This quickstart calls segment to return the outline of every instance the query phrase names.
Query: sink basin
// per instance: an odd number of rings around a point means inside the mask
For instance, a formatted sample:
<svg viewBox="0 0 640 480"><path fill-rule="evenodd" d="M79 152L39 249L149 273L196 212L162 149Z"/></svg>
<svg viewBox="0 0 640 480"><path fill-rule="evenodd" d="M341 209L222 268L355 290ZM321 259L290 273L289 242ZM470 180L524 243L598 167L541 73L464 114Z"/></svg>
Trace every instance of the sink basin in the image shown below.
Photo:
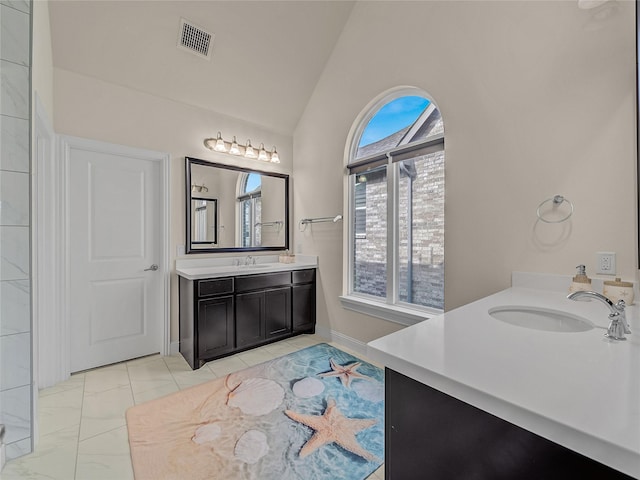
<svg viewBox="0 0 640 480"><path fill-rule="evenodd" d="M523 306L502 306L492 308L488 311L489 315L498 320L509 324L521 327L538 330L556 332L583 332L593 329L594 325L589 321L583 318L565 312L537 307Z"/></svg>
<svg viewBox="0 0 640 480"><path fill-rule="evenodd" d="M236 268L243 269L257 269L271 267L274 265L268 264L252 264L250 265L242 265L236 266Z"/></svg>

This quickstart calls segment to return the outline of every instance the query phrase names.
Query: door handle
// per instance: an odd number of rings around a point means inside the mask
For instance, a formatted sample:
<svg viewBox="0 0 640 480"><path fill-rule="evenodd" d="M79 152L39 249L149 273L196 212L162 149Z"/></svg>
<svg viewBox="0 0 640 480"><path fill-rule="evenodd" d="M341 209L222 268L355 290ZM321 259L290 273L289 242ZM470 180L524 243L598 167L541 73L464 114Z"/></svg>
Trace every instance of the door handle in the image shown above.
<svg viewBox="0 0 640 480"><path fill-rule="evenodd" d="M149 268L144 269L144 271L156 271L160 268L159 267L157 264L152 264Z"/></svg>

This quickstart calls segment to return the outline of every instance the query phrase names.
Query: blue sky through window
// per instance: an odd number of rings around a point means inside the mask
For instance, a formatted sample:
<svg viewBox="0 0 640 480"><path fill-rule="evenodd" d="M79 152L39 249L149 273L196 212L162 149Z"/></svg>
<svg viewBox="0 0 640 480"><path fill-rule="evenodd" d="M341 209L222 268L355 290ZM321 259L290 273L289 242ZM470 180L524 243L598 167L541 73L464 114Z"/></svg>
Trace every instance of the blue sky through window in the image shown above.
<svg viewBox="0 0 640 480"><path fill-rule="evenodd" d="M261 178L259 174L251 173L250 173L247 178L246 186L245 191L247 193L252 192L260 188L261 184Z"/></svg>
<svg viewBox="0 0 640 480"><path fill-rule="evenodd" d="M379 109L369 122L363 132L358 146L363 147L387 137L412 124L426 108L430 102L428 99L418 96L404 96L389 102Z"/></svg>

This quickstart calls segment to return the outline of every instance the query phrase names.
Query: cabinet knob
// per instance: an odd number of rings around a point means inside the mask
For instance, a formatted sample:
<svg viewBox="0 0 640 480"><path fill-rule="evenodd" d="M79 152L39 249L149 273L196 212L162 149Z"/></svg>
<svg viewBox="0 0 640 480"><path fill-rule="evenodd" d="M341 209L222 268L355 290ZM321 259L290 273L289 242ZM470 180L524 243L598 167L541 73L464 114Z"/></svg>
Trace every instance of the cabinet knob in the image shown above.
<svg viewBox="0 0 640 480"><path fill-rule="evenodd" d="M144 271L155 271L159 269L159 266L157 264L153 264L148 268L144 269Z"/></svg>

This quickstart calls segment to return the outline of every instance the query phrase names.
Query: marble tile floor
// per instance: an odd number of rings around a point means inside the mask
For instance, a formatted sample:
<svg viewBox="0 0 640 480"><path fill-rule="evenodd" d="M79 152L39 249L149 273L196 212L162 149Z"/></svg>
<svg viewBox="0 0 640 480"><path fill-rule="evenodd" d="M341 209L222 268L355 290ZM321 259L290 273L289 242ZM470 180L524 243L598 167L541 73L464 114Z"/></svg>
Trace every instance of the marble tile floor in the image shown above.
<svg viewBox="0 0 640 480"><path fill-rule="evenodd" d="M128 407L201 383L327 340L316 335L302 335L208 363L194 372L179 354L166 357L155 355L75 374L69 380L40 391L38 408L39 440L34 453L8 462L0 475L0 480L134 480L130 458L125 413ZM368 480L384 480L384 465L368 478ZM345 347L333 343L338 348L349 352ZM365 360L361 354L349 351L354 355Z"/></svg>

